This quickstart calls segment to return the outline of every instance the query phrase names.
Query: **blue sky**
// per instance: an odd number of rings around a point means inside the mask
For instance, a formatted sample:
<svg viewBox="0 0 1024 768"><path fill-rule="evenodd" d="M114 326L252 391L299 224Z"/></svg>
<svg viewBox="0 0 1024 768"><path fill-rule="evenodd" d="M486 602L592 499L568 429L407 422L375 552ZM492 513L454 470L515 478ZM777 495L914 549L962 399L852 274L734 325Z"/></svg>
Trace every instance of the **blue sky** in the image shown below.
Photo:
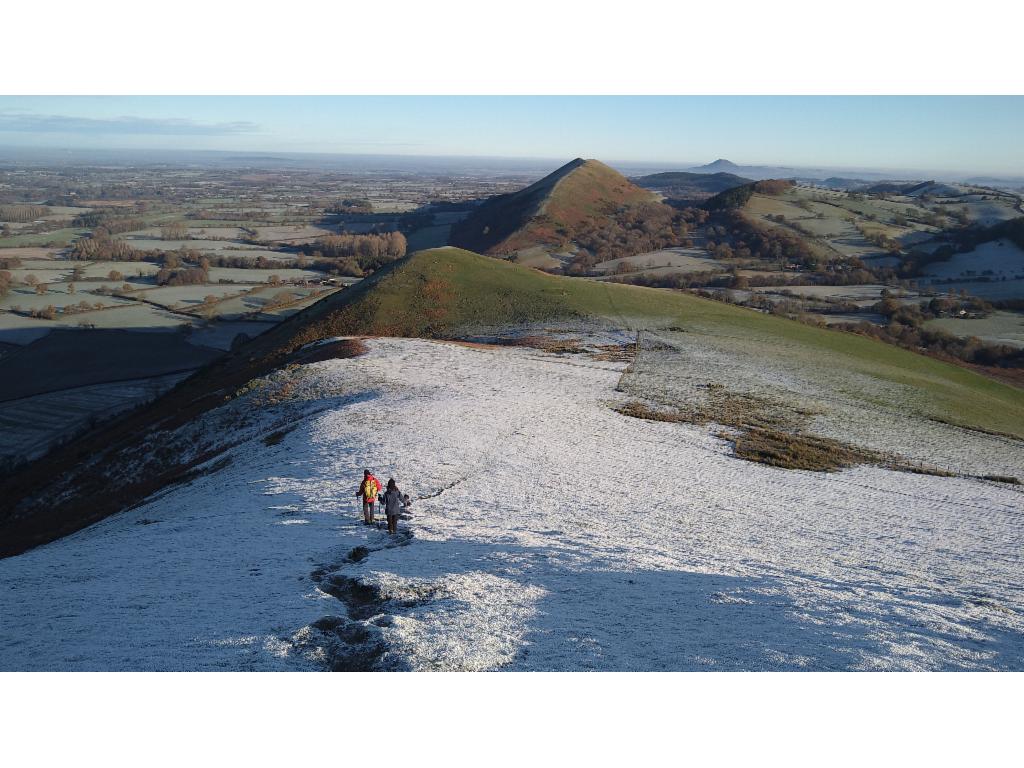
<svg viewBox="0 0 1024 768"><path fill-rule="evenodd" d="M944 170L1018 175L1024 173L1024 97L461 97L116 97L0 97L0 145L25 147L193 149L374 154L475 155L564 159L581 156L614 161L704 163L722 156L740 164L780 164L833 167Z"/></svg>

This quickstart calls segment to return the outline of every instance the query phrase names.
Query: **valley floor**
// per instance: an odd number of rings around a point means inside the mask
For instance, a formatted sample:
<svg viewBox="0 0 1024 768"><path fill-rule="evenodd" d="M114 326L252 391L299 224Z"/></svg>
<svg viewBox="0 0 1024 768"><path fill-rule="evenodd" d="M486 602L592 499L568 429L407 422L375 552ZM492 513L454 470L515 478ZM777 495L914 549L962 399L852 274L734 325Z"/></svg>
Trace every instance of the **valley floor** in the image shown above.
<svg viewBox="0 0 1024 768"><path fill-rule="evenodd" d="M624 363L520 348L485 348L417 340L378 339L362 357L311 364L297 374L290 431L265 441L266 431L227 450L230 463L75 535L0 562L0 668L8 670L169 670L356 669L473 670L1024 670L1023 494L1012 486L969 478L925 476L865 466L832 474L785 470L742 461L707 427L637 420L612 411ZM413 496L413 515L398 538L362 525L354 493L364 465Z"/></svg>

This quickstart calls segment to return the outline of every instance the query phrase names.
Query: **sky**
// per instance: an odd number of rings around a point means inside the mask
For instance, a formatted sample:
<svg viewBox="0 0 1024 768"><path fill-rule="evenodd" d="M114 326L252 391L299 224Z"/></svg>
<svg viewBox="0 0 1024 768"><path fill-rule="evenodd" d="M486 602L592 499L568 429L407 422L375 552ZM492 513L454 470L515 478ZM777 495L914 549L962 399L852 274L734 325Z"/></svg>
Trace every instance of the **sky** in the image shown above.
<svg viewBox="0 0 1024 768"><path fill-rule="evenodd" d="M1024 96L915 97L771 97L638 96L566 97L465 96L361 97L91 97L67 97L0 97L0 146L51 148L160 149L555 158L592 157L611 162L678 163L682 166L725 158L737 163L839 168L943 170L1004 175L1024 175Z"/></svg>

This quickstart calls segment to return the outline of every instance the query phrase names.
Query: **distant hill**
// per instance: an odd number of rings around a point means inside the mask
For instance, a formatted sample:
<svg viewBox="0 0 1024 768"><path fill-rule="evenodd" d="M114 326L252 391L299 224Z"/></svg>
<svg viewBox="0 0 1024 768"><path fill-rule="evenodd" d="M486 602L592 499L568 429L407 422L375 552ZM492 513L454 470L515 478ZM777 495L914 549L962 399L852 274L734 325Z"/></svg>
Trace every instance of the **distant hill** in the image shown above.
<svg viewBox="0 0 1024 768"><path fill-rule="evenodd" d="M857 190L869 185L871 183L863 179L832 176L820 181L814 181L817 185L834 189Z"/></svg>
<svg viewBox="0 0 1024 768"><path fill-rule="evenodd" d="M912 185L905 189L902 194L913 196L922 196L926 195L937 196L954 196L962 194L963 190L951 184L933 181L928 181L918 184Z"/></svg>
<svg viewBox="0 0 1024 768"><path fill-rule="evenodd" d="M914 186L920 186L919 182L906 182L886 181L873 184L864 188L864 191L871 194L903 194L908 189ZM925 182L926 185L931 182Z"/></svg>
<svg viewBox="0 0 1024 768"><path fill-rule="evenodd" d="M751 180L759 180L785 178L797 178L820 179L832 174L827 173L822 169L797 168L778 166L739 165L726 159L718 159L710 163L687 169L690 172L700 174L709 174L726 173L744 177Z"/></svg>
<svg viewBox="0 0 1024 768"><path fill-rule="evenodd" d="M1003 188L1019 188L1024 187L1024 177L1005 177L983 176L977 176L964 179L964 183Z"/></svg>
<svg viewBox="0 0 1024 768"><path fill-rule="evenodd" d="M742 208L755 192L763 194L774 195L780 194L792 185L792 181L784 179L767 179L728 189L706 200L701 206L707 210L714 211Z"/></svg>
<svg viewBox="0 0 1024 768"><path fill-rule="evenodd" d="M710 174L717 173L739 173L740 166L726 159L719 158L712 162L692 169L693 172L698 173Z"/></svg>
<svg viewBox="0 0 1024 768"><path fill-rule="evenodd" d="M940 196L954 196L963 194L964 190L950 184L933 180L923 181L900 181L883 181L872 185L863 190L868 193L875 194L894 194L910 196L921 196L925 195Z"/></svg>
<svg viewBox="0 0 1024 768"><path fill-rule="evenodd" d="M700 174L711 174L726 173L743 177L750 180L760 180L772 178L785 178L794 177L799 174L796 169L784 167L764 166L742 166L728 160L720 158L710 163L688 169L689 172Z"/></svg>
<svg viewBox="0 0 1024 768"><path fill-rule="evenodd" d="M751 183L752 179L745 178L728 172L706 173L676 171L652 174L631 179L634 183L645 188L659 191L667 197L687 199L702 199L729 189Z"/></svg>
<svg viewBox="0 0 1024 768"><path fill-rule="evenodd" d="M671 208L659 202L655 194L632 183L618 172L598 161L578 158L522 190L488 199L464 220L453 226L449 242L453 245L489 255L509 255L521 250L540 246L550 250L600 249L606 233L614 241L617 229L625 228L627 221L656 218L670 220L674 214Z"/></svg>

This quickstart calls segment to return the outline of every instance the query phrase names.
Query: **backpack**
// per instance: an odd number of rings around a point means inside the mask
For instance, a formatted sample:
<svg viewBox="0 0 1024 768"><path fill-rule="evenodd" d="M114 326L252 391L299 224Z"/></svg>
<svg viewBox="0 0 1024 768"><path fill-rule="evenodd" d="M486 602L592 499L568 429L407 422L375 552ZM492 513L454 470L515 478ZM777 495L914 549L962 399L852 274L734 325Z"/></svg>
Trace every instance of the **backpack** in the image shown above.
<svg viewBox="0 0 1024 768"><path fill-rule="evenodd" d="M371 502L375 500L380 487L374 478L370 477L365 479L363 483L363 492L365 500Z"/></svg>

